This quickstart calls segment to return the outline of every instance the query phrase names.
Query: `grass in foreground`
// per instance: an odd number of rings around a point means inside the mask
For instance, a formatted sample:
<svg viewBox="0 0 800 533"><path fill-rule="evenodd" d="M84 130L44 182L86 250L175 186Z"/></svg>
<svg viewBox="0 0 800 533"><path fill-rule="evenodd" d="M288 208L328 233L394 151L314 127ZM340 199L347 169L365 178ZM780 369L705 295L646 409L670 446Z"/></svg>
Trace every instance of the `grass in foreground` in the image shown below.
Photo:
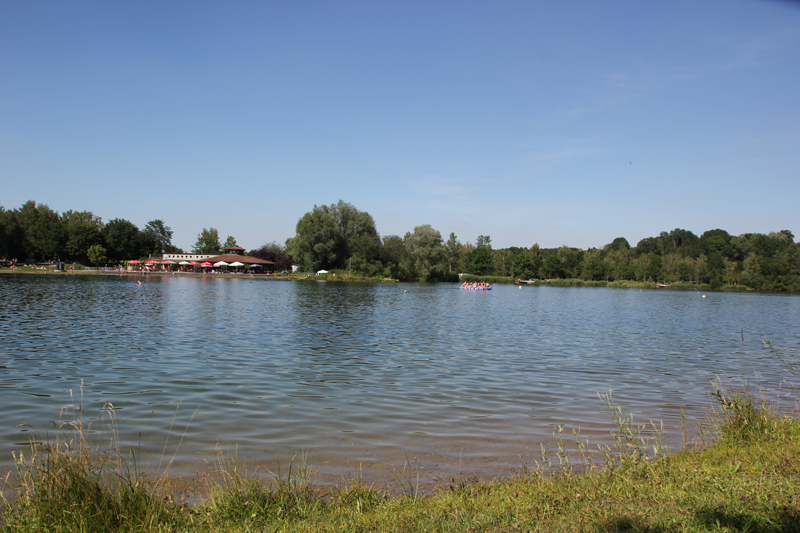
<svg viewBox="0 0 800 533"><path fill-rule="evenodd" d="M648 428L633 425L631 419L606 396L606 411L617 422L616 447L604 449L602 466L594 464L585 444L578 444L579 458L570 458L562 444L554 457L543 453L537 470L525 470L505 480L467 484L454 478L442 483L432 495L420 495L411 481L399 478L406 495L395 498L358 482L323 493L313 488L302 459L265 482L239 471L236 462L220 457L205 479L203 502L192 507L174 497L165 476L150 480L137 471L136 458L117 449L103 451L86 445L80 424L63 425L53 446L33 445L31 457L17 457L19 479L10 486L2 518L2 531L190 531L271 531L297 532L354 531L498 531L717 531L800 532L800 420L777 414L747 391L721 389L714 393L718 402L712 444L667 456L657 438L645 437ZM584 474L575 473L571 463L582 461ZM72 439L58 441L64 431L72 431Z"/></svg>

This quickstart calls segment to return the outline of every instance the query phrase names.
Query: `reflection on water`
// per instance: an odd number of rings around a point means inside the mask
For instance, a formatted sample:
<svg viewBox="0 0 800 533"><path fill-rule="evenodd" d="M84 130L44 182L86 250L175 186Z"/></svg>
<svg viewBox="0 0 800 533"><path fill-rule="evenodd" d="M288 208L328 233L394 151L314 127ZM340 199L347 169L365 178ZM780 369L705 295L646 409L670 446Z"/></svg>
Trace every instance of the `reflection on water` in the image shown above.
<svg viewBox="0 0 800 533"><path fill-rule="evenodd" d="M711 373L746 375L753 381L776 385L784 373L777 362L763 354L761 339L769 339L796 355L799 343L800 298L780 295L711 293L705 300L695 293L606 289L496 286L491 293L459 291L456 284L405 285L269 282L241 279L145 277L141 286L125 277L1 276L0 281L0 397L5 407L0 415L0 462L10 469L12 449L31 435L27 422L43 431L84 382L83 403L88 418L109 400L117 411L122 442L134 442L160 455L167 434L187 434L176 457L177 473L193 474L218 443L225 450L265 466L305 449L324 476L349 471L349 465L364 464L367 477L387 477L386 465L402 465L406 457L415 458L429 476L464 471L486 475L504 474L538 452L538 442L550 440L554 423L581 428L582 435L597 440L606 436L611 422L601 414L597 392L612 390L618 401L640 421L663 419L673 443L679 442L681 405L694 417L704 415Z"/></svg>

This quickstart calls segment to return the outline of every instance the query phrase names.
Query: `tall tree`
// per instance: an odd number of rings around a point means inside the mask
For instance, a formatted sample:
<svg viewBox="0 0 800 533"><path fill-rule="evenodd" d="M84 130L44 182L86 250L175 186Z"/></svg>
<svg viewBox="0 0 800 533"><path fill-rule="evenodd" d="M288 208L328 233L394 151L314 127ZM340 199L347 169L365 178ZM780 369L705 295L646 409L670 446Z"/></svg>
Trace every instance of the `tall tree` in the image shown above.
<svg viewBox="0 0 800 533"><path fill-rule="evenodd" d="M487 275L491 274L494 267L493 255L491 245L491 237L489 236L479 235L476 240L476 249L473 255L471 263L471 273L479 275Z"/></svg>
<svg viewBox="0 0 800 533"><path fill-rule="evenodd" d="M0 214L0 220L2 220L2 237L3 239L1 252L5 258L10 259L14 258L23 259L27 256L27 250L29 245L26 233L20 224L18 218L18 212L15 208L10 210L3 210Z"/></svg>
<svg viewBox="0 0 800 533"><path fill-rule="evenodd" d="M296 226L296 234L291 243L291 254L298 259L305 268L313 271L332 268L337 265L337 261L341 263L342 246L342 237L335 216L327 206L315 206L312 211L305 214L298 222Z"/></svg>
<svg viewBox="0 0 800 533"><path fill-rule="evenodd" d="M106 255L106 250L103 246L99 245L93 245L88 249L87 254L89 261L90 262L95 265L100 265L105 264L107 258Z"/></svg>
<svg viewBox="0 0 800 533"><path fill-rule="evenodd" d="M616 237L612 242L605 246L605 249L612 250L620 250L622 249L629 250L631 247L627 239L623 237Z"/></svg>
<svg viewBox="0 0 800 533"><path fill-rule="evenodd" d="M514 277L518 279L530 279L536 276L534 260L528 254L523 252L516 255L511 261L511 272Z"/></svg>
<svg viewBox="0 0 800 533"><path fill-rule="evenodd" d="M274 240L270 242L262 244L261 249L267 252L270 252L276 254L285 254L287 247L281 244Z"/></svg>
<svg viewBox="0 0 800 533"><path fill-rule="evenodd" d="M32 245L34 254L39 258L47 260L60 258L64 252L64 245L67 238L65 229L57 212L51 210L45 205L45 209L40 210L40 213L35 222L29 231L29 238Z"/></svg>
<svg viewBox="0 0 800 533"><path fill-rule="evenodd" d="M140 257L142 252L140 246L139 231L138 227L128 220L122 219L113 219L104 225L102 231L105 238L106 246L109 259L114 262L129 260Z"/></svg>
<svg viewBox="0 0 800 533"><path fill-rule="evenodd" d="M471 266L471 273L478 275L486 275L490 274L493 268L493 257L491 249L485 246L478 246L473 255Z"/></svg>
<svg viewBox="0 0 800 533"><path fill-rule="evenodd" d="M448 239L445 244L446 258L447 260L448 272L452 272L454 267L458 266L459 257L461 249L460 243L457 238L454 232L451 232Z"/></svg>
<svg viewBox="0 0 800 533"><path fill-rule="evenodd" d="M172 241L173 232L171 228L165 224L162 219L155 219L148 222L142 231L147 244L153 247L150 253L172 253L173 246Z"/></svg>
<svg viewBox="0 0 800 533"><path fill-rule="evenodd" d="M274 262L276 271L290 271L292 267L293 257L287 254L286 255L284 246L273 241L270 243L266 243L258 249L251 250L247 255Z"/></svg>
<svg viewBox="0 0 800 533"><path fill-rule="evenodd" d="M341 200L336 204L317 206L310 212L305 214L298 222L295 236L292 240L291 248L292 254L307 268L314 270L322 268L345 268L351 264L360 272L372 274L382 269L380 260L381 248L381 241L373 219L369 213L360 211L351 204Z"/></svg>
<svg viewBox="0 0 800 533"><path fill-rule="evenodd" d="M61 214L61 220L66 232L66 242L64 248L66 255L69 260L84 262L88 261L88 252L89 248L95 245L102 245L105 241L104 237L101 230L103 226L101 218L94 215L89 211L84 211L78 212L69 210Z"/></svg>
<svg viewBox="0 0 800 533"><path fill-rule="evenodd" d="M491 250L491 237L487 235L479 235L476 240L476 246L477 248L486 247Z"/></svg>
<svg viewBox="0 0 800 533"><path fill-rule="evenodd" d="M193 253L198 254L210 254L215 255L221 253L221 243L220 245L218 230L215 228L211 227L207 229L203 227L202 231L198 234L197 240L193 247Z"/></svg>
<svg viewBox="0 0 800 533"><path fill-rule="evenodd" d="M435 270L442 269L446 254L440 232L429 225L416 226L413 233L407 232L404 238L404 243L412 266L411 270L413 278L422 279L430 279Z"/></svg>
<svg viewBox="0 0 800 533"><path fill-rule="evenodd" d="M382 243L382 254L381 256L384 267L384 276L402 280L406 280L411 279L412 275L411 270L411 265L408 257L408 253L402 238L395 235L383 236Z"/></svg>

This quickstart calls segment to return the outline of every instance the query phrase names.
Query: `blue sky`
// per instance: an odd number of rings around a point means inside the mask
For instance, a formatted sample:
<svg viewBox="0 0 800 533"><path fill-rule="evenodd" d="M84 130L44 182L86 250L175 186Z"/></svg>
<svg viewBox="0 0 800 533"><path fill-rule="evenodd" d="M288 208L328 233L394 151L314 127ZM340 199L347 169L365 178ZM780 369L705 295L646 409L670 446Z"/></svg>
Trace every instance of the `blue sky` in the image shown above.
<svg viewBox="0 0 800 533"><path fill-rule="evenodd" d="M426 223L465 242L489 234L494 246L601 246L622 235L631 242L679 227L699 233L719 227L734 233L791 230L800 237L800 5L782 2L512 2L479 1L317 2L56 2L7 0L0 4L0 204L14 209L30 198L59 210L90 210L104 219L126 218L140 226L159 217L174 229L174 243L189 250L203 227L215 227L247 248L293 236L297 220L315 205L346 201L372 214L382 235L400 234Z"/></svg>

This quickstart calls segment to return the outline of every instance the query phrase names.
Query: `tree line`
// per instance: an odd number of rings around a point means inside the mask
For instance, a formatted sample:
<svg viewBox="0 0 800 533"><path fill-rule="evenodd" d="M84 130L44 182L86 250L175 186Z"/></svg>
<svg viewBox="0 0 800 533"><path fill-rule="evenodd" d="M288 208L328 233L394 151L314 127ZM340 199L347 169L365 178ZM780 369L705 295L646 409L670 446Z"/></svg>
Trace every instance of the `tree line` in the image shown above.
<svg viewBox="0 0 800 533"><path fill-rule="evenodd" d="M24 263L35 263L41 261L60 261L99 265L109 263L114 263L166 253L185 253L182 249L172 244L173 230L161 219L151 220L141 229L129 220L116 218L105 223L90 211L68 211L59 213L48 206L29 199L20 208L7 210L0 205L0 253L6 259L15 258ZM202 229L192 250L193 253L214 255L222 253L224 247L237 245L235 238L229 235L224 243L220 243L218 231L214 227ZM272 242L248 253L275 262L276 267L285 270L291 269L292 259L284 253L283 247Z"/></svg>
<svg viewBox="0 0 800 533"><path fill-rule="evenodd" d="M299 262L303 271L344 270L364 276L393 278L408 281L457 281L460 273L517 279L580 279L586 281L639 281L701 283L716 287L736 285L765 290L800 291L800 248L791 231L732 235L721 229L713 229L698 235L681 228L642 239L634 247L622 236L600 248L581 249L572 247L542 248L537 244L527 247L493 248L490 235L478 235L474 243L462 242L452 231L446 238L429 224L417 226L403 236L394 235L380 236L371 214L341 200L336 204L316 206L297 221L295 236L282 245L273 241L249 251L248 255L276 262L276 270L290 270L293 260ZM15 258L25 262L56 260L98 264L118 262L163 253L184 253L172 243L173 230L160 219L151 220L141 229L128 220L116 218L106 223L89 211L67 211L61 214L30 199L19 208L7 210L0 205L0 251L6 259ZM236 246L236 239L230 236L222 243L217 229L202 228L192 249L193 254L220 254L225 246Z"/></svg>
<svg viewBox="0 0 800 533"><path fill-rule="evenodd" d="M396 235L380 236L371 215L342 201L336 204L316 206L297 222L295 237L287 240L287 251L308 271L339 269L363 275L389 277L402 280L457 281L460 273L521 279L580 279L586 281L639 281L701 283L716 287L736 285L766 290L800 291L800 249L791 231L784 230L767 234L749 233L735 236L722 229L712 229L699 236L690 231L679 228L643 239L633 246L622 236L600 248L581 249L565 246L557 248L542 248L538 245L493 249L489 235L479 235L473 243L461 242L452 231L445 240L440 232L429 225L417 226L402 237Z"/></svg>
<svg viewBox="0 0 800 533"><path fill-rule="evenodd" d="M0 250L6 259L15 258L23 262L30 262L56 260L73 262L101 264L107 261L121 261L156 253L179 251L171 242L173 232L162 220L156 219L148 222L142 230L128 220L118 218L105 223L90 211L68 211L60 213L30 199L19 208L7 210L0 205Z"/></svg>

